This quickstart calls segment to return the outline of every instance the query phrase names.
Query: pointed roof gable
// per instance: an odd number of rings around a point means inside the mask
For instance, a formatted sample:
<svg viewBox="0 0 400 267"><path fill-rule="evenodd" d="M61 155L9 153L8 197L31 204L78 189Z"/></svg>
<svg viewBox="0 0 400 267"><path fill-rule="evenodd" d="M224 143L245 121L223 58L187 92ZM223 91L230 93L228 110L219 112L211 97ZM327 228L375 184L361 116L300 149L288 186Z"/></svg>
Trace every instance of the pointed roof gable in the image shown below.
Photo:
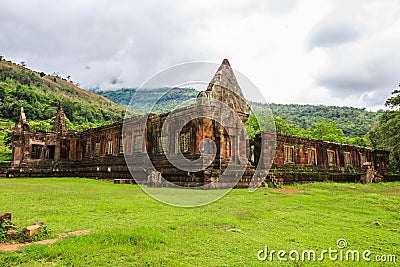
<svg viewBox="0 0 400 267"><path fill-rule="evenodd" d="M234 110L239 113L246 114L246 115L250 114L250 108L247 103L240 87L228 60L224 59L208 85L207 89L199 94L198 97L203 97L212 98L226 104Z"/></svg>
<svg viewBox="0 0 400 267"><path fill-rule="evenodd" d="M19 122L22 124L25 124L26 122L26 116L24 110L23 106L22 108L21 106L20 114L20 118Z"/></svg>
<svg viewBox="0 0 400 267"><path fill-rule="evenodd" d="M222 62L220 66L214 75L208 86L206 91L212 91L214 86L217 85L222 87L227 88L239 96L243 98L244 98L243 94L232 69L228 60L228 59L225 58Z"/></svg>
<svg viewBox="0 0 400 267"><path fill-rule="evenodd" d="M63 106L61 102L60 101L59 105L55 120L53 127L53 132L59 132L63 133L66 132L67 128L66 130L65 116Z"/></svg>
<svg viewBox="0 0 400 267"><path fill-rule="evenodd" d="M14 131L13 135L21 134L23 130L29 130L29 126L26 119L26 115L23 107L21 107L20 112L20 116L19 121L15 123L14 127Z"/></svg>

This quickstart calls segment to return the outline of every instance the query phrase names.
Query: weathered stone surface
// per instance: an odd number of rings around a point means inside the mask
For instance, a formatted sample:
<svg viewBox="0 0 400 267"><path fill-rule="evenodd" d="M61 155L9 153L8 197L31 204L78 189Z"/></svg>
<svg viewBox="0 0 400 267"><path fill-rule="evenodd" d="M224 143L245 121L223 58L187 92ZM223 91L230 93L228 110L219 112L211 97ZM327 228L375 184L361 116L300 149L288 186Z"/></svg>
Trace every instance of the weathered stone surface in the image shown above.
<svg viewBox="0 0 400 267"><path fill-rule="evenodd" d="M2 214L1 213L0 218L1 218L5 220L5 219L10 220L12 219L12 213L10 212L6 212Z"/></svg>
<svg viewBox="0 0 400 267"><path fill-rule="evenodd" d="M113 183L116 184L132 184L133 182L133 180L131 179L114 179Z"/></svg>
<svg viewBox="0 0 400 267"><path fill-rule="evenodd" d="M15 230L8 230L6 234L8 238L12 239L16 237L17 233L17 231Z"/></svg>
<svg viewBox="0 0 400 267"><path fill-rule="evenodd" d="M228 60L224 59L205 91L199 93L199 97L211 98L226 104L227 105L239 114L250 115L251 110L244 97L243 94Z"/></svg>
<svg viewBox="0 0 400 267"><path fill-rule="evenodd" d="M20 120L15 124L12 141L13 151L11 164L7 171L7 176L38 177L84 177L109 180L119 184L132 180L132 175L136 182L153 186L166 186L160 182L160 175L168 181L178 186L191 186L210 185L206 188L223 188L224 184L213 184L230 163L235 166L230 174L234 178L239 172L239 166L250 157L250 163L246 165L246 170L236 186L245 188L249 185L257 166L264 167L272 164L272 170L256 178L259 185L272 183L277 186L295 182L304 183L328 180L339 182L359 182L361 177L363 182L374 182L385 181L386 175L382 176L389 168L389 152L367 148L277 134L276 153L273 133L264 132L249 141L243 136L243 127L250 113L250 109L246 102L229 62L224 60L204 92L199 92L197 105L185 107L172 112L159 115L151 114L147 117L135 116L125 121L124 125L120 122L96 128L79 131L71 131L66 128L64 111L61 102L58 111L52 132L35 131L30 129L23 109L21 109ZM194 162L203 154L216 155L209 165L205 161L196 163L201 171L186 172L171 164L166 156L174 158L180 151L187 160L191 160L187 164L193 167ZM191 120L191 115L206 114L216 115L224 122L232 122L234 116L213 103L213 101L227 105L239 116L239 121L235 121L234 126L225 127L217 121L205 116ZM161 133L166 120L172 117L178 124L183 121L187 122L180 132L171 125L167 130L168 148L165 152L160 144ZM201 142L207 138L215 143L214 147L205 145ZM370 167L363 167L364 162L370 162ZM131 172L127 169L128 162ZM155 169L155 173L148 172ZM146 159L150 159L151 165Z"/></svg>
<svg viewBox="0 0 400 267"><path fill-rule="evenodd" d="M62 133L67 131L65 120L65 118L63 106L61 102L59 104L58 111L56 115L56 118L53 127L52 131L58 133Z"/></svg>
<svg viewBox="0 0 400 267"><path fill-rule="evenodd" d="M151 171L148 176L147 185L151 187L161 187L162 185L162 176L160 172L156 171Z"/></svg>
<svg viewBox="0 0 400 267"><path fill-rule="evenodd" d="M31 226L26 227L25 232L26 236L31 237L35 235L36 235L40 234L42 225L33 225Z"/></svg>
<svg viewBox="0 0 400 267"><path fill-rule="evenodd" d="M5 212L7 213L0 214L0 225L1 227L4 222L11 223L12 214L9 212Z"/></svg>

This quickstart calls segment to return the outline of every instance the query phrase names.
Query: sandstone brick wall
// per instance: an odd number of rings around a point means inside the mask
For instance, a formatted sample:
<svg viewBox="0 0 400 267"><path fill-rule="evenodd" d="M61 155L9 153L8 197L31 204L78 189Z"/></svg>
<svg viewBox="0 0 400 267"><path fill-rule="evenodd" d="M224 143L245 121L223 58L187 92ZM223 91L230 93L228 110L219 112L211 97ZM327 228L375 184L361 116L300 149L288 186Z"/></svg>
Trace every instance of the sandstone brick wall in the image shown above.
<svg viewBox="0 0 400 267"><path fill-rule="evenodd" d="M168 113L159 115L153 114L146 116L134 116L126 121L82 131L71 131L66 128L63 108L60 104L52 132L34 131L29 128L22 108L19 122L15 124L12 142L13 148L12 161L8 170L8 176L39 177L63 176L78 177L86 177L98 179L130 179L134 177L139 183L146 183L148 175L155 171L160 172L165 179L177 185L192 186L207 184L216 180L226 169L230 162L233 166L230 174L233 178L249 156L252 158L237 186L242 187L248 186L257 166L268 167L272 161L271 176L267 173L257 173L258 176L275 177L284 183L330 180L339 181L360 181L363 163L368 162L378 171L385 172L389 167L389 152L361 147L264 132L259 135L253 140L245 140L243 128L250 112L229 63L224 60L206 90L199 94L198 105L190 106ZM202 151L214 152L216 156L212 163L199 171L184 171L173 166L166 157L165 153L171 158L179 157L179 150L187 160L198 160ZM204 138L210 138L215 144L215 148L199 146ZM161 138L163 125L166 129L164 138L168 138L166 152L161 145ZM222 102L235 112L233 116L211 100ZM166 120L173 118L174 123L166 125ZM235 115L240 119L233 122ZM190 161L184 164L194 165ZM199 167L204 163L198 161Z"/></svg>

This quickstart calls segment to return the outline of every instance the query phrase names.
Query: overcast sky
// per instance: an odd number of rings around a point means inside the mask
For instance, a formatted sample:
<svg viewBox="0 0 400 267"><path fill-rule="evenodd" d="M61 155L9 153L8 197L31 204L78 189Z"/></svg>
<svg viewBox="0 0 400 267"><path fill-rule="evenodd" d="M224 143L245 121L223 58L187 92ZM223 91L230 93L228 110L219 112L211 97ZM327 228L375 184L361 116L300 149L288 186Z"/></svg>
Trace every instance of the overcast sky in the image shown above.
<svg viewBox="0 0 400 267"><path fill-rule="evenodd" d="M136 1L94 1L0 0L0 54L15 62L26 61L29 68L49 73L58 72L65 77L69 75L84 88L99 88L103 89L139 86L152 75L172 65L194 61L206 61L220 63L223 58L228 58L232 67L244 74L259 88L267 102L282 103L301 103L364 107L371 109L381 108L400 81L400 0L327 1L255 0L237 1L228 0Z"/></svg>

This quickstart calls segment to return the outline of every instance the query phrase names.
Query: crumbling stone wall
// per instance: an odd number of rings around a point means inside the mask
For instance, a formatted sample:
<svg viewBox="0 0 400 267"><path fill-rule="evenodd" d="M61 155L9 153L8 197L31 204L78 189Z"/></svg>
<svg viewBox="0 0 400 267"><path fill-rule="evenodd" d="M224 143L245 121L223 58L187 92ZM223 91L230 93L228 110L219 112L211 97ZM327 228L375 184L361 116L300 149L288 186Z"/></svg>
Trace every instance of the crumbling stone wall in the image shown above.
<svg viewBox="0 0 400 267"><path fill-rule="evenodd" d="M55 176L88 177L98 179L134 179L140 183L159 184L159 174L173 184L187 186L198 186L213 182L224 172L230 162L239 167L247 158L251 158L237 187L244 187L248 186L257 166L269 166L273 161L271 173L258 173L259 178L274 177L283 183L318 181L323 180L346 181L359 181L366 171L361 167L368 162L376 172L386 172L389 167L389 152L380 150L298 137L263 132L253 140L243 138L244 125L250 113L250 109L244 100L243 95L228 62L224 60L205 91L199 93L198 100L201 105L188 106L162 115L150 114L146 116L134 116L126 121L82 131L71 131L66 128L64 110L60 103L52 132L35 131L30 129L23 109L21 111L20 119L15 125L12 142L13 148L12 161L8 170L8 176L42 177ZM196 160L201 156L201 152L214 153L215 157L211 164L206 166L201 171L187 172L173 166L166 156L176 157L179 149L188 160ZM217 105L213 104L212 99L221 102L235 111L240 121L227 127L216 120L200 114L210 114L226 123L233 117ZM172 117L177 126L187 121L181 130L173 125L167 126L167 151L163 151L160 141L161 133L166 120ZM206 137L215 143L215 147L200 146ZM273 159L272 152L275 147L274 137L276 137L276 150ZM233 167L232 178L236 175ZM190 119L195 114L196 119ZM129 172L127 162L131 167ZM261 155L271 155L267 157Z"/></svg>

